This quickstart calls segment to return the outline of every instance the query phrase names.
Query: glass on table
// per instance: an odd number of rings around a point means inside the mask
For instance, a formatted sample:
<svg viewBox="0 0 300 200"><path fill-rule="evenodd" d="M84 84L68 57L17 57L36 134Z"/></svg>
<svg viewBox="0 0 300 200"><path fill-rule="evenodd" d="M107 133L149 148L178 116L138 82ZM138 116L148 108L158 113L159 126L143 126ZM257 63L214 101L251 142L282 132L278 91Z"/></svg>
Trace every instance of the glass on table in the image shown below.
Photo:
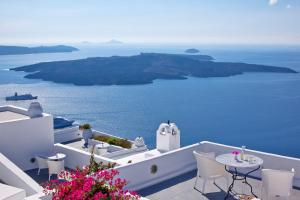
<svg viewBox="0 0 300 200"><path fill-rule="evenodd" d="M255 164L256 162L255 158L253 156L249 156L249 163L251 164Z"/></svg>

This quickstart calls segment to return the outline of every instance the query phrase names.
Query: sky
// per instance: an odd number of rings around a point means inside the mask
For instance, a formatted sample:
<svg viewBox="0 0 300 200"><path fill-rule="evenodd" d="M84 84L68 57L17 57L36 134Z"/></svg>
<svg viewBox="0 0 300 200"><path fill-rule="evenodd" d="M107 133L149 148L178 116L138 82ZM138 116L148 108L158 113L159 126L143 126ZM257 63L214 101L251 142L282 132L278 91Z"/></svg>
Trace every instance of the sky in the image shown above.
<svg viewBox="0 0 300 200"><path fill-rule="evenodd" d="M129 43L189 43L222 44L300 44L300 0L0 0L0 44L71 43L79 43L84 41L95 42L102 42L114 39Z"/></svg>

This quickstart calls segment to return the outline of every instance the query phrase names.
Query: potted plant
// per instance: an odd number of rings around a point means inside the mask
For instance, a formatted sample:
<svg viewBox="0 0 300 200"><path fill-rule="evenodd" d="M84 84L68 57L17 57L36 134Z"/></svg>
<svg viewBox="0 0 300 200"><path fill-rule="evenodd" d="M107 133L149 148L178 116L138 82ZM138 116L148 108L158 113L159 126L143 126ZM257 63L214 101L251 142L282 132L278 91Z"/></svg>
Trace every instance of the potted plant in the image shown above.
<svg viewBox="0 0 300 200"><path fill-rule="evenodd" d="M82 136L84 140L84 143L83 148L88 148L88 140L91 139L93 134L92 135L91 125L87 123L82 125L81 126L80 124L79 129L82 130Z"/></svg>

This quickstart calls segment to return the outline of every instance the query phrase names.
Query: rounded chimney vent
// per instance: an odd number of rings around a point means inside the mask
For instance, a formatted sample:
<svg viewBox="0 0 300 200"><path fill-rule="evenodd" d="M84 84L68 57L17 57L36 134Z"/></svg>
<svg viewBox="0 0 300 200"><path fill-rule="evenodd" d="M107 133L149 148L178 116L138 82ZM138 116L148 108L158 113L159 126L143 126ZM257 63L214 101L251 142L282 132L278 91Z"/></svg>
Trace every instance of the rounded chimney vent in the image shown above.
<svg viewBox="0 0 300 200"><path fill-rule="evenodd" d="M43 111L42 107L39 102L32 102L29 107L28 110L28 114L30 118L35 118L44 116L43 115Z"/></svg>
<svg viewBox="0 0 300 200"><path fill-rule="evenodd" d="M156 148L160 151L165 152L173 150L180 148L180 131L176 125L175 123L170 123L168 120L168 123L161 123L156 133Z"/></svg>
<svg viewBox="0 0 300 200"><path fill-rule="evenodd" d="M140 137L140 136L136 138L134 142L134 145L137 147L141 147L145 146L145 143L143 137Z"/></svg>

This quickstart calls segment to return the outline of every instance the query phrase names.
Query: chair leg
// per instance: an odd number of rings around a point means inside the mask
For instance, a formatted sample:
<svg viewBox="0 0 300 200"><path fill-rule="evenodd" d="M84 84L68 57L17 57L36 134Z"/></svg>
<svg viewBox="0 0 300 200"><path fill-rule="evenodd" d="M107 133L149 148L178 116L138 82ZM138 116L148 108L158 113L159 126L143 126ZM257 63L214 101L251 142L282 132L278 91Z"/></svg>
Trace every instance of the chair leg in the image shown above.
<svg viewBox="0 0 300 200"><path fill-rule="evenodd" d="M40 172L40 169L39 167L37 175L38 174L39 176Z"/></svg>
<svg viewBox="0 0 300 200"><path fill-rule="evenodd" d="M51 174L49 174L49 182L50 180Z"/></svg>
<svg viewBox="0 0 300 200"><path fill-rule="evenodd" d="M230 179L227 175L227 177L225 177L226 181L226 190L228 190L230 183Z"/></svg>
<svg viewBox="0 0 300 200"><path fill-rule="evenodd" d="M196 189L196 187L199 176L197 175L194 185L194 189Z"/></svg>
<svg viewBox="0 0 300 200"><path fill-rule="evenodd" d="M205 194L205 186L207 181L208 180L204 179L203 180L202 193Z"/></svg>
<svg viewBox="0 0 300 200"><path fill-rule="evenodd" d="M266 196L266 200L270 200L270 195L268 193Z"/></svg>

